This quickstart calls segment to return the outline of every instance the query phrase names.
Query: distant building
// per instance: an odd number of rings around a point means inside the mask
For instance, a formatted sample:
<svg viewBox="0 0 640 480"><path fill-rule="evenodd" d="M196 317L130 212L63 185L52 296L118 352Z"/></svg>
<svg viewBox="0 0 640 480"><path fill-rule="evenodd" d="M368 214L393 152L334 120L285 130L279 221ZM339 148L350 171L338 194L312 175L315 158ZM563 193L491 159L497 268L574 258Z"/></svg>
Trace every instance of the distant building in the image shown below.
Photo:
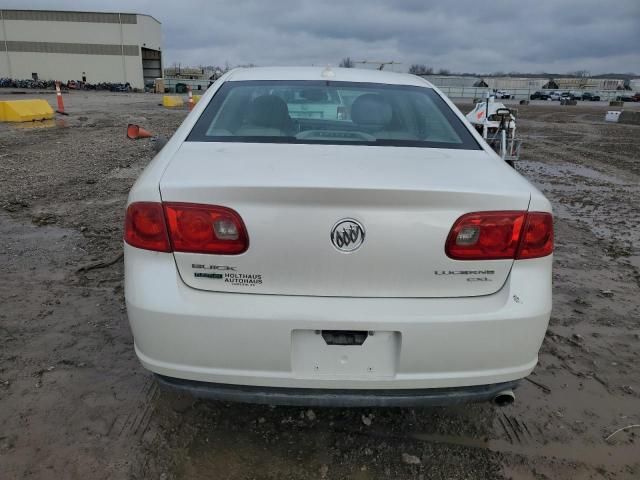
<svg viewBox="0 0 640 480"><path fill-rule="evenodd" d="M575 90L580 89L597 90L601 89L606 90L615 90L617 86L623 84L623 80L609 79L597 79L582 77L577 78L553 78L559 89L566 90Z"/></svg>
<svg viewBox="0 0 640 480"><path fill-rule="evenodd" d="M418 76L423 77L435 86L438 87L442 86L453 87L473 87L480 79L479 77L469 76L445 75L437 75L423 74Z"/></svg>
<svg viewBox="0 0 640 480"><path fill-rule="evenodd" d="M545 79L524 77L487 77L483 79L489 86L489 88L502 90L523 89L529 89L533 90L540 89L546 81Z"/></svg>
<svg viewBox="0 0 640 480"><path fill-rule="evenodd" d="M488 76L438 75L420 75L436 86L439 87L462 88L470 87L503 90L527 90L554 89L566 91L575 90L615 90L624 88L625 80L621 79L581 77L562 78L556 77L551 78L542 76L520 77L503 76L499 77Z"/></svg>
<svg viewBox="0 0 640 480"><path fill-rule="evenodd" d="M531 78L503 77L496 77L464 76L448 75L450 76L434 75L421 75L435 86L450 87L471 87L497 89L540 89L547 79Z"/></svg>
<svg viewBox="0 0 640 480"><path fill-rule="evenodd" d="M165 77L191 79L195 80L208 78L205 72L202 68L182 67L176 66L178 67L169 67L164 69Z"/></svg>
<svg viewBox="0 0 640 480"><path fill-rule="evenodd" d="M160 22L148 15L129 13L119 13L1 9L0 14L0 77L19 79L35 78L45 80L80 80L95 84L100 82L127 83L134 87L141 88L162 76L162 38Z"/></svg>

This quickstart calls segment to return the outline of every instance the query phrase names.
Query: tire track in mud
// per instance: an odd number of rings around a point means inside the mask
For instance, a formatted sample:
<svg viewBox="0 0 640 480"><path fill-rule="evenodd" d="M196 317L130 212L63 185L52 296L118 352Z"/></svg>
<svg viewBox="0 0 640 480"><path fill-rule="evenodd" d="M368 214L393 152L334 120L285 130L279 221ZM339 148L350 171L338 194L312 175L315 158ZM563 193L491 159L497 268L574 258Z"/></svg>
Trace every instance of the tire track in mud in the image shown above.
<svg viewBox="0 0 640 480"><path fill-rule="evenodd" d="M527 431L517 433L519 440L507 439L502 439L485 440L460 436L449 436L429 434L413 434L412 438L416 440L490 451L502 454L515 455L528 458L556 458L565 461L576 462L596 468L604 466L613 467L625 467L634 459L636 464L640 464L639 456L640 450L635 444L623 445L597 445L587 446L580 441L569 443L547 442L531 434ZM509 427L514 429L512 433L516 432L518 427ZM515 422L512 417L511 422Z"/></svg>
<svg viewBox="0 0 640 480"><path fill-rule="evenodd" d="M630 172L620 168L620 165L625 165L629 160L628 154L622 154L611 151L607 151L601 148L602 144L598 144L598 148L589 147L585 147L583 141L577 141L574 143L567 143L563 144L561 153L563 161L567 161L567 153L572 154L572 157L581 159L579 165L589 166L603 171L603 175L608 176L612 174L616 176L624 178L628 181ZM552 156L558 154L558 147L554 141L541 138L535 149L546 155ZM615 163L606 163L602 160L592 158L597 155L601 158L606 157L607 160L617 162ZM619 143L609 142L608 145L618 147L622 145ZM635 145L632 141L624 145ZM636 177L637 174L631 173L632 177Z"/></svg>
<svg viewBox="0 0 640 480"><path fill-rule="evenodd" d="M138 408L128 413L116 415L113 420L107 436L122 439L131 438L134 442L140 443L150 427L153 417L156 412L157 401L160 396L160 389L152 376L148 376L139 393L139 397L136 403Z"/></svg>

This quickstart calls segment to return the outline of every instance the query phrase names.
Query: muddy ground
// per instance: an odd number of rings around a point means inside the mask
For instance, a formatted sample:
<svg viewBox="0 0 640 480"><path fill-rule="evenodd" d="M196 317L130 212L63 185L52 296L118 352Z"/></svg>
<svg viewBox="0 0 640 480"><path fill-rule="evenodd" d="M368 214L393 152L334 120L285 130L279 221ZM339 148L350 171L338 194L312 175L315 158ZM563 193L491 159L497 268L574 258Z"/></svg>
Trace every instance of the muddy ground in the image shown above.
<svg viewBox="0 0 640 480"><path fill-rule="evenodd" d="M640 423L640 127L603 123L606 106L587 104L567 108L546 102L519 108L519 126L526 142L518 170L539 186L552 201L556 215L556 251L553 316L536 371L517 391L516 405L499 409L487 404L435 409L305 409L189 401L161 391L135 357L123 299L121 240L124 207L129 187L154 154L151 140L126 140L126 123L139 123L156 133L170 136L187 113L158 107L159 97L148 94L73 93L65 97L71 116L61 118L58 127L0 125L0 478L105 479L109 478L200 479L329 479L346 478L485 479L640 479L640 429L628 429L605 439L619 428Z"/></svg>

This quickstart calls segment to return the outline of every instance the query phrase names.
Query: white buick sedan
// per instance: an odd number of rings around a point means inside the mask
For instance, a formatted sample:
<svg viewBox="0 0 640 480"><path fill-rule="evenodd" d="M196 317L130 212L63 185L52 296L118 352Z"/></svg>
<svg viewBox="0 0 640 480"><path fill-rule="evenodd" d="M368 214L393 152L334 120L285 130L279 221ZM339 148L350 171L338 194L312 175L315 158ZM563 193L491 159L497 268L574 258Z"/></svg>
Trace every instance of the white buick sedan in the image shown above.
<svg viewBox="0 0 640 480"><path fill-rule="evenodd" d="M435 405L490 400L502 405L512 402L514 386L534 369L551 312L553 225L550 204L538 190L498 157L443 94L420 77L379 71L320 68L255 68L233 70L215 82L132 188L128 202L124 239L127 310L139 359L165 385L207 398L291 405L378 406Z"/></svg>

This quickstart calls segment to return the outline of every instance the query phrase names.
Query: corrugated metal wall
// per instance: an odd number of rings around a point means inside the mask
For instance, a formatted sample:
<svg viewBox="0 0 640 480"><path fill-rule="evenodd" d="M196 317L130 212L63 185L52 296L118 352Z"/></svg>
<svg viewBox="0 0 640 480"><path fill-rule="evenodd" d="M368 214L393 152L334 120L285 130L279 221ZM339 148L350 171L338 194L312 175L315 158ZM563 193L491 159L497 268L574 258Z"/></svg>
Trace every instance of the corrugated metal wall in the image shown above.
<svg viewBox="0 0 640 480"><path fill-rule="evenodd" d="M112 13L92 12L51 11L37 10L2 10L3 18L6 20L46 21L55 22L75 22L98 23L110 23L137 24L137 14Z"/></svg>
<svg viewBox="0 0 640 480"><path fill-rule="evenodd" d="M102 44L72 43L44 42L16 41L6 41L7 52L28 52L51 53L81 54L94 55L115 55L138 56L140 48L136 45Z"/></svg>

